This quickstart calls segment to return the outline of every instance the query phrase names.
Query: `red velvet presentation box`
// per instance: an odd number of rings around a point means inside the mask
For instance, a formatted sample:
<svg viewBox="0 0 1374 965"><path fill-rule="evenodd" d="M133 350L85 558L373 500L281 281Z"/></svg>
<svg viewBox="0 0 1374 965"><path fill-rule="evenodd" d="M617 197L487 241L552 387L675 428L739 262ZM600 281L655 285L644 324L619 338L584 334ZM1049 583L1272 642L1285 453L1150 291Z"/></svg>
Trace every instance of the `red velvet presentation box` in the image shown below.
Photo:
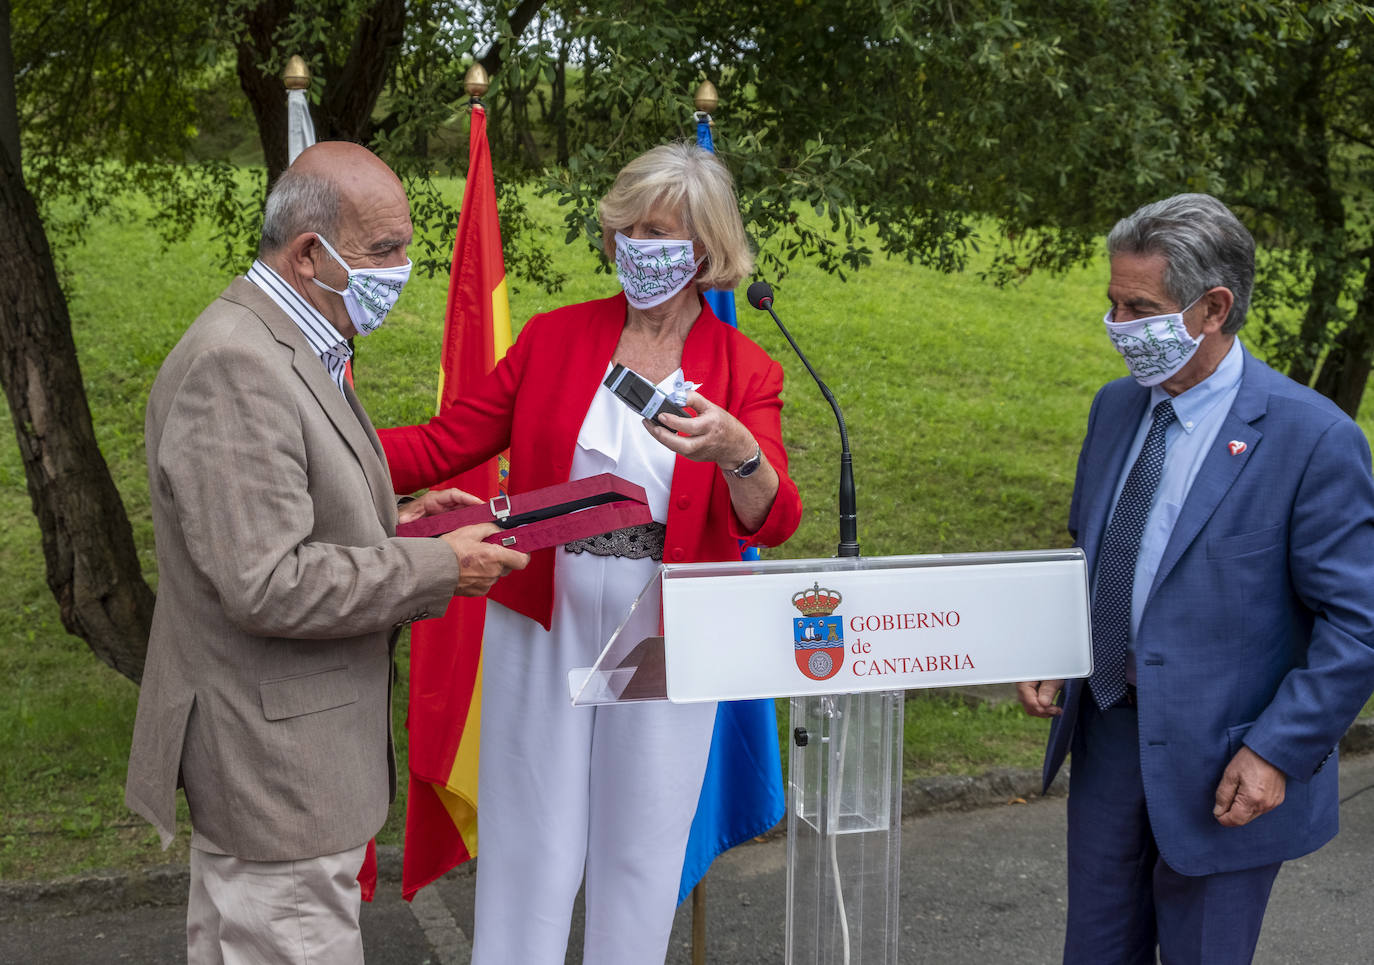
<svg viewBox="0 0 1374 965"><path fill-rule="evenodd" d="M483 540L527 553L629 526L650 523L652 518L643 487L610 473L598 475L512 496L498 496L485 503L463 507L398 525L396 535L402 537L424 537L437 536L465 526L488 522L495 522L502 529Z"/></svg>

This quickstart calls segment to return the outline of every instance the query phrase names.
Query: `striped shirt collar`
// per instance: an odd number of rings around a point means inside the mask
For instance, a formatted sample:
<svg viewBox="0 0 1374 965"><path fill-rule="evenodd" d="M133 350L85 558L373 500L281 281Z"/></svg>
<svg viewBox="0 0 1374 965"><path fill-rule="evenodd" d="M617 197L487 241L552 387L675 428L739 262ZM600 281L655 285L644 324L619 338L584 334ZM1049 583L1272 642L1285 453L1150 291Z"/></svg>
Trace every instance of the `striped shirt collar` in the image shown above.
<svg viewBox="0 0 1374 965"><path fill-rule="evenodd" d="M329 374L343 393L346 367L353 354L347 341L329 321L271 268L260 260L255 260L246 275L247 279L261 289L299 328L314 352L320 358Z"/></svg>

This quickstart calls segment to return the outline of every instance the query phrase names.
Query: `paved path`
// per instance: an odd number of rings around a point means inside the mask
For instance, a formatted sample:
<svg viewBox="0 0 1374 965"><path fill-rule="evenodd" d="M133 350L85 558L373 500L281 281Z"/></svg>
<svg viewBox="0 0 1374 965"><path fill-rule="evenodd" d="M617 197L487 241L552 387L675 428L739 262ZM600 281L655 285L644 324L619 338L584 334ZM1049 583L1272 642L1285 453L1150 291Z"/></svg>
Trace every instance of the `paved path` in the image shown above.
<svg viewBox="0 0 1374 965"><path fill-rule="evenodd" d="M1016 962L1020 965L1057 964L1062 940L1064 797L1055 797L970 811L919 815L903 821L901 916L903 965ZM1374 754L1342 761L1342 834L1319 853L1286 865L1278 878L1256 961L1265 965L1366 965L1374 960ZM51 965L74 963L175 962L183 958L184 903L72 915L57 914L51 904L21 913L0 903L0 962ZM707 879L708 961L716 965L778 964L783 958L785 839L738 847L717 861ZM469 870L458 869L424 892L412 906L400 901L396 882L383 882L385 894L364 910L364 932L369 965L466 964L472 917L473 878ZM679 909L668 961L673 965L690 963L691 902ZM581 961L574 951L567 962Z"/></svg>

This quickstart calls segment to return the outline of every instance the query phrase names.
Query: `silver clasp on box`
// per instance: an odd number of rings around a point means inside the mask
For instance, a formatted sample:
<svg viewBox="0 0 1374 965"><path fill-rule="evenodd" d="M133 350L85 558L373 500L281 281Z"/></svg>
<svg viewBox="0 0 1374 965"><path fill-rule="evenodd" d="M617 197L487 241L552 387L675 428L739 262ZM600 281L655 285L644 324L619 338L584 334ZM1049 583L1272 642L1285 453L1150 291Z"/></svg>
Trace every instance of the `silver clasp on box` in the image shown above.
<svg viewBox="0 0 1374 965"><path fill-rule="evenodd" d="M503 493L491 499L489 504L492 512L496 520L503 520L511 515L509 496ZM498 501L502 504L498 507Z"/></svg>

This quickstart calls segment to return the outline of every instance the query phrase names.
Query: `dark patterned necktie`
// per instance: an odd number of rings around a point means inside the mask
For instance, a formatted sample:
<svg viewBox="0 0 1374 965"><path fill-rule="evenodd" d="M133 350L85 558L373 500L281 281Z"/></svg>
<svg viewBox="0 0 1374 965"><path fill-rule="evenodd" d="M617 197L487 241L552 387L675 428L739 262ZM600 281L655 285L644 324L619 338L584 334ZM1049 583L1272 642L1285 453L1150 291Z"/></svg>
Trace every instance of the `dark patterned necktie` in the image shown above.
<svg viewBox="0 0 1374 965"><path fill-rule="evenodd" d="M1140 453L1130 471L1114 510L1100 550L1091 615L1094 665L1090 687L1097 705L1104 710L1116 704L1126 693L1126 662L1135 570L1141 538L1161 475L1164 461L1166 431L1176 417L1170 400L1166 399L1154 407L1151 425Z"/></svg>

